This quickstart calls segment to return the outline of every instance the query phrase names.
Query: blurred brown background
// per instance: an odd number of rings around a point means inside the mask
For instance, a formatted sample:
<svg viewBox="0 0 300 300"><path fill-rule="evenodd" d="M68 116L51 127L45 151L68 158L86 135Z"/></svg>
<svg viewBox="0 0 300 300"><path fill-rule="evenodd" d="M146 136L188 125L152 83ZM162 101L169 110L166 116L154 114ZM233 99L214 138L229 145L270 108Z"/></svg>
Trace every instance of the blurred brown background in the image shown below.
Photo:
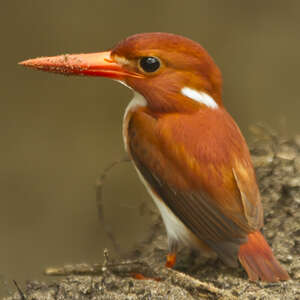
<svg viewBox="0 0 300 300"><path fill-rule="evenodd" d="M17 65L18 61L31 57L60 54L98 51L110 48L121 39L138 32L162 31L177 33L198 41L208 50L222 70L224 79L224 102L247 137L249 125L261 120L289 136L300 131L299 118L300 101L299 92L300 46L300 1L285 1L195 0L186 1L162 0L142 1L130 0L108 1L97 0L49 1L28 0L24 1L2 1L0 10L1 50L1 104L0 115L1 145L0 168L0 234L1 238L0 257L0 295L7 290L6 283L13 279L21 281L27 278L41 278L42 270L48 265L61 265L66 263L95 262L102 260L102 248L111 246L100 225L95 206L95 184L97 176L107 164L123 155L121 128L123 112L131 97L131 92L115 82L98 78L66 77L27 70ZM118 237L119 243L126 248L139 240L145 232L147 224L139 213L140 201L148 197L130 165L123 164L112 172L105 187L106 219L112 226Z"/></svg>

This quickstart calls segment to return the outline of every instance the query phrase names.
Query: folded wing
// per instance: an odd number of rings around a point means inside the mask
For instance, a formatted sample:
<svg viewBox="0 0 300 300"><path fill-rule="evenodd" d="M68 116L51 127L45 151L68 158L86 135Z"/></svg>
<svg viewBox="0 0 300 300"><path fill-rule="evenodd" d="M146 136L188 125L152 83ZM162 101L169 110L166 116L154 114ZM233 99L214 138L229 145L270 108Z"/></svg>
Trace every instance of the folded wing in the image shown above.
<svg viewBox="0 0 300 300"><path fill-rule="evenodd" d="M182 222L201 240L217 253L223 261L232 266L236 265L237 252L241 243L245 242L248 233L259 229L262 225L262 209L258 190L247 146L238 128L228 114L224 111L212 114L198 114L185 116L173 114L160 118L149 114L144 110L133 114L128 126L129 150L137 168L153 190ZM218 130L205 127L213 121L221 124L213 127Z"/></svg>

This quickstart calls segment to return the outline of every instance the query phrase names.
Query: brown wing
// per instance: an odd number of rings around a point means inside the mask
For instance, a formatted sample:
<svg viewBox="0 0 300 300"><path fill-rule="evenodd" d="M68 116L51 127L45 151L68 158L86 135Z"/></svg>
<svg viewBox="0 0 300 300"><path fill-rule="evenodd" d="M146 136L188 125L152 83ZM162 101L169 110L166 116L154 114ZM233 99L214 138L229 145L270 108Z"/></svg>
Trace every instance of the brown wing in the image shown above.
<svg viewBox="0 0 300 300"><path fill-rule="evenodd" d="M239 245L245 240L247 233L259 229L262 224L262 210L254 174L245 142L234 122L225 111L212 114L186 115L170 115L160 118L156 118L144 111L138 111L133 114L128 126L129 149L136 166L153 189L184 224L198 237L213 249L226 262L230 265L235 265ZM207 128L206 124L214 124L215 129Z"/></svg>

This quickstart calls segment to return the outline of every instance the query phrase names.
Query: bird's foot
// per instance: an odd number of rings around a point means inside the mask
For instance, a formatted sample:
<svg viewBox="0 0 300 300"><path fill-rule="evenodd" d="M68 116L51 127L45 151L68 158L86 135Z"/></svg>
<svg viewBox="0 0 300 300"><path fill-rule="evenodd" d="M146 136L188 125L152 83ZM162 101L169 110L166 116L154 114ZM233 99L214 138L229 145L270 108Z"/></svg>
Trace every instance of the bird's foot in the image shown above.
<svg viewBox="0 0 300 300"><path fill-rule="evenodd" d="M176 253L172 252L170 253L168 253L166 261L166 265L164 265L168 268L173 268L175 264L176 260Z"/></svg>
<svg viewBox="0 0 300 300"><path fill-rule="evenodd" d="M134 279L141 280L148 280L161 281L162 279L158 277L148 277L140 273L132 273L131 275Z"/></svg>

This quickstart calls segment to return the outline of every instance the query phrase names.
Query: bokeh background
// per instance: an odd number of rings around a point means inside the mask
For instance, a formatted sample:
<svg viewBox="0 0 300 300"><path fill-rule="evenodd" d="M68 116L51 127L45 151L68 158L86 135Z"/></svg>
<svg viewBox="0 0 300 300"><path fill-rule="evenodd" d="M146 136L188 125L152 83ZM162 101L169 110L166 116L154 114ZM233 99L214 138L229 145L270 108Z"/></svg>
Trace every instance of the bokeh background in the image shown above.
<svg viewBox="0 0 300 300"><path fill-rule="evenodd" d="M30 57L54 55L64 53L94 52L111 48L120 40L132 34L140 32L162 31L180 34L200 42L211 54L223 72L224 82L224 102L248 139L248 126L261 120L284 134L291 136L300 131L299 117L300 103L299 91L300 47L300 0L279 1L201 0L178 1L174 0L160 0L144 1L130 0L108 1L96 0L82 1L78 0L66 1L11 0L1 2L0 17L1 45L1 87L0 130L1 134L0 177L0 235L1 239L0 256L0 295L8 292L11 278L21 282L26 279L41 279L43 270L47 266L84 262L101 262L103 248L111 246L98 219L95 198L95 183L104 166L124 155L121 132L122 116L132 92L115 82L99 78L67 77L28 70L18 66L17 62ZM130 164L123 164L113 170L104 188L105 212L106 221L111 225L122 247L129 248L146 234L148 219L139 212L141 201L150 199L139 182Z"/></svg>

